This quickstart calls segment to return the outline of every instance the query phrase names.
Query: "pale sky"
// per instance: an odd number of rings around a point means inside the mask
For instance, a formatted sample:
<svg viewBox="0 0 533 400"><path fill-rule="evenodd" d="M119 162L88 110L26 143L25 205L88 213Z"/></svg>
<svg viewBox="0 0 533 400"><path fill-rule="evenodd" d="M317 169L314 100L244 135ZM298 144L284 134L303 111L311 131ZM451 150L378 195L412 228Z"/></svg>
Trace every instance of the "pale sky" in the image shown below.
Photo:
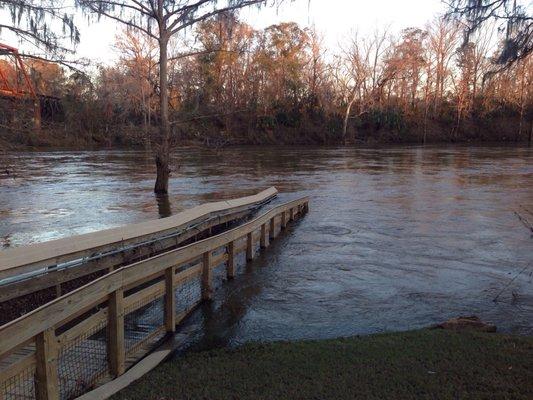
<svg viewBox="0 0 533 400"><path fill-rule="evenodd" d="M295 0L291 3L287 1L279 8L263 8L259 10L252 8L240 12L241 18L248 23L257 28L263 28L277 23L292 21L296 22L302 26L309 26L314 24L317 29L324 37L325 45L334 49L349 33L357 30L360 34L370 33L378 27L388 26L393 33L407 27L421 27L437 15L443 13L446 9L441 0ZM78 46L78 55L100 62L111 63L116 56L112 48L116 34L120 31L121 27L113 22L103 20L98 23L87 24L85 19L80 18L81 42Z"/></svg>

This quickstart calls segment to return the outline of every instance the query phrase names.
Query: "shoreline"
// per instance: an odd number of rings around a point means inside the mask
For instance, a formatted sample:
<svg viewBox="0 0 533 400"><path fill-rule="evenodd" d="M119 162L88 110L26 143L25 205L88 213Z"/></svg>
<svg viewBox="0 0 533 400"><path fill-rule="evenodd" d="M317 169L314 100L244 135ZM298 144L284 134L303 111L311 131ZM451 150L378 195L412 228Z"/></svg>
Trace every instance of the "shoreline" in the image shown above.
<svg viewBox="0 0 533 400"><path fill-rule="evenodd" d="M511 148L531 148L527 141L516 142L512 141L460 141L456 142L444 141L429 142L425 144L418 142L369 142L353 143L345 145L338 143L327 144L311 143L274 144L236 143L228 144L218 147L209 146L201 142L189 141L185 141L174 148L196 148L216 151L235 148L278 148L282 147L321 148L328 148L337 149L341 148L352 149L378 149L399 147L426 148L445 147L456 148L481 148L485 147L490 148L496 147ZM80 146L58 145L32 146L4 142L0 141L4 152L43 152L68 151L144 151L150 154L151 150L141 145L121 145L99 146Z"/></svg>

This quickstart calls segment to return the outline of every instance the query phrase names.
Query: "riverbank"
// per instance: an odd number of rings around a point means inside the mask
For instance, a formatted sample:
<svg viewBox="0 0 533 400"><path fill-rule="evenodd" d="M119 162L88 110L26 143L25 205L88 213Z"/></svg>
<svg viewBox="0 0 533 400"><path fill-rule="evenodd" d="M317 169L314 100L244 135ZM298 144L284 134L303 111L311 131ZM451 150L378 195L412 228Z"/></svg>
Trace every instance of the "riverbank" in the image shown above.
<svg viewBox="0 0 533 400"><path fill-rule="evenodd" d="M346 143L351 145L432 144L467 144L504 143L525 144L531 143L532 129L520 129L518 119L500 117L488 121L476 119L466 119L460 129L454 129L454 122L445 118L422 121L408 119L398 126L376 124L371 121L361 121L350 128L347 132ZM276 124L268 127L256 126L248 121L236 120L229 127L217 119L198 122L187 122L174 127L171 134L171 142L178 146L190 145L211 148L248 145L344 145L345 141L339 127L340 122L318 123L306 121L296 125ZM126 148L139 149L149 147L149 137L157 138L157 125L147 130L140 126L119 124L92 131L75 129L64 123L49 122L44 124L41 132L0 129L0 144L4 149L19 150L55 148L56 149L87 150L109 148Z"/></svg>
<svg viewBox="0 0 533 400"><path fill-rule="evenodd" d="M222 349L189 353L166 362L114 397L120 399L309 399L455 399L459 398L478 399L498 398L529 399L533 397L533 337L467 332L453 332L441 330L419 330L318 341L284 342L245 345L235 349Z"/></svg>

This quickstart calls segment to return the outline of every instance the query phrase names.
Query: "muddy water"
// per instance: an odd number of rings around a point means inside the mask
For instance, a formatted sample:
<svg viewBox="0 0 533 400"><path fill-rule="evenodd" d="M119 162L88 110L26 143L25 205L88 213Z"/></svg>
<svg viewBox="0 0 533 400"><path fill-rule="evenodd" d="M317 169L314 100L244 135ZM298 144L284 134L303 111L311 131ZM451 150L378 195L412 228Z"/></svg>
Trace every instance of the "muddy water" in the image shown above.
<svg viewBox="0 0 533 400"><path fill-rule="evenodd" d="M533 334L533 239L513 212L517 211L533 221L533 188L533 151L524 148L404 147L374 149L294 148L234 148L216 152L194 149L183 150L174 155L180 166L173 176L170 199L157 199L151 192L154 169L150 157L142 152L124 151L13 153L1 156L0 189L0 242L3 247L27 244L164 216L206 201L247 195L274 184L282 193L278 202L304 195L311 196L310 213L282 235L268 251L249 266L247 272L218 291L214 302L198 311L189 322L201 346L236 344L244 341L331 337L423 327L454 316L476 314L507 332ZM497 302L492 301L501 292Z"/></svg>

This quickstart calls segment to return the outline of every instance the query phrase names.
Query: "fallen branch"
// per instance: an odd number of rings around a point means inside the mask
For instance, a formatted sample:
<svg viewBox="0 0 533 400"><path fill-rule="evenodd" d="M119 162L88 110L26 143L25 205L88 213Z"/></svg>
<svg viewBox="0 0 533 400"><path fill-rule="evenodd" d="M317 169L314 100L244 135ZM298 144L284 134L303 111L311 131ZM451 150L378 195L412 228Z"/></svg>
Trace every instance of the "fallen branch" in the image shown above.
<svg viewBox="0 0 533 400"><path fill-rule="evenodd" d="M523 272L531 266L531 264L529 264L527 265L514 276L496 296L493 300L493 302L497 302L500 296Z"/></svg>

